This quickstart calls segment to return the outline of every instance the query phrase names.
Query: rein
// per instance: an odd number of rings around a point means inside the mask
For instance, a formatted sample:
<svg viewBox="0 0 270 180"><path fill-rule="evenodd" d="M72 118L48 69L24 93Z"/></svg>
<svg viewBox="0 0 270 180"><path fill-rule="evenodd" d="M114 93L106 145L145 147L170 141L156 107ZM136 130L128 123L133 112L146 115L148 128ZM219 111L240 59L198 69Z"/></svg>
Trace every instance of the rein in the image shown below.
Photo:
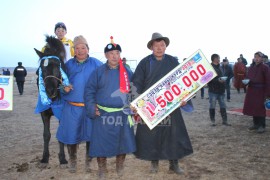
<svg viewBox="0 0 270 180"><path fill-rule="evenodd" d="M60 80L60 85L63 85L63 83L62 79L61 79L57 77L52 75L49 75L45 77L44 80L45 85L46 84L45 80L48 78L53 78L58 80L59 82Z"/></svg>

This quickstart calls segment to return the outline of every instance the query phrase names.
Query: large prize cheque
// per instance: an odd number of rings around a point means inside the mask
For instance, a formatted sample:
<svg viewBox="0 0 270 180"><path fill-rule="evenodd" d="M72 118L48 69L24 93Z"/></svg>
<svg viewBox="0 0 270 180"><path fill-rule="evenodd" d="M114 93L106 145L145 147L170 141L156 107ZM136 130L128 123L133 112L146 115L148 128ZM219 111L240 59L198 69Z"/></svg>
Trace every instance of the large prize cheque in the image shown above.
<svg viewBox="0 0 270 180"><path fill-rule="evenodd" d="M132 100L131 105L136 108L137 112L151 130L172 112L177 108L179 108L181 101L187 101L192 98L194 94L204 86L216 76L216 73L211 64L207 60L203 54L201 50L197 50L197 51L183 62L176 67L166 75L133 101Z"/></svg>
<svg viewBox="0 0 270 180"><path fill-rule="evenodd" d="M13 76L0 76L0 110L12 110L13 108Z"/></svg>

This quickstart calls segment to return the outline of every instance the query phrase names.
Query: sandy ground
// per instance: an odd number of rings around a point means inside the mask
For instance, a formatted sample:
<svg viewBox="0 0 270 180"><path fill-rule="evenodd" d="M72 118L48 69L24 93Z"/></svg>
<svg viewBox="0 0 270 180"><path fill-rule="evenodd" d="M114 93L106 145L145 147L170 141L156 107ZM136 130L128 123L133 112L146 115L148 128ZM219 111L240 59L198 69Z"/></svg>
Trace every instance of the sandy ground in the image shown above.
<svg viewBox="0 0 270 180"><path fill-rule="evenodd" d="M199 92L197 96L193 101L195 108L194 113L183 113L186 124L194 150L193 154L181 160L179 164L186 172L182 175L168 174L168 161L161 161L158 174L148 174L150 166L149 162L136 159L133 155L128 155L125 164L125 174L120 179L156 179L160 180L165 179L203 179L215 180L254 179L268 180L270 176L270 130L267 126L266 133L262 134L258 134L254 132L250 132L246 129L251 123L251 117L228 114L229 122L233 125L230 127L221 126L221 118L217 109L217 127L211 127L208 112L208 100L200 98ZM60 168L58 160L58 145L55 136L58 123L54 116L51 120L51 130L52 136L50 144L50 161L46 168L42 168L39 162L42 156L43 142L43 126L40 115L33 113L35 107L37 96L37 90L34 76L29 76L25 86L25 93L21 96L19 95L16 84L14 84L14 110L10 112L4 111L0 111L0 179L73 179L96 179L97 167L96 158L91 164L92 172L88 173L84 171L84 161L85 145L81 144L79 149L78 162L78 172L71 175L66 168ZM235 90L232 90L232 101L227 103L227 109L239 108L243 106L244 93L237 94ZM115 158L108 159L108 168L109 170L108 179L119 179L115 171ZM207 98L207 88L205 96ZM269 119L267 119L267 124L269 124Z"/></svg>

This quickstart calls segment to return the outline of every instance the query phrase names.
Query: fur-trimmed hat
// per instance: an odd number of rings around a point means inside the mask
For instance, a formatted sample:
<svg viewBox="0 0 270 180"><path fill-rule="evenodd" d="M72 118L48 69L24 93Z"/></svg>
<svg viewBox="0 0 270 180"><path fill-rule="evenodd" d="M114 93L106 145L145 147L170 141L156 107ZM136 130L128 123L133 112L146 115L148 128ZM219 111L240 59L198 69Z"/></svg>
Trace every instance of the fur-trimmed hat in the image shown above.
<svg viewBox="0 0 270 180"><path fill-rule="evenodd" d="M106 53L113 50L117 50L121 52L122 52L121 46L118 44L114 43L113 38L111 35L110 40L111 38L111 43L107 44L105 48L104 49L104 53Z"/></svg>
<svg viewBox="0 0 270 180"><path fill-rule="evenodd" d="M164 37L159 33L156 32L152 34L152 38L151 39L147 44L148 49L151 49L151 47L154 41L159 40L164 40L167 48L170 42L169 38L165 37Z"/></svg>
<svg viewBox="0 0 270 180"><path fill-rule="evenodd" d="M264 56L264 54L262 52L258 51L254 54L257 55L263 58Z"/></svg>
<svg viewBox="0 0 270 180"><path fill-rule="evenodd" d="M79 44L86 44L84 45L88 46L87 40L81 35L77 36L76 36L73 41L74 47Z"/></svg>
<svg viewBox="0 0 270 180"><path fill-rule="evenodd" d="M54 32L55 31L56 31L57 28L62 28L66 30L67 31L65 24L62 22L58 22L55 26Z"/></svg>

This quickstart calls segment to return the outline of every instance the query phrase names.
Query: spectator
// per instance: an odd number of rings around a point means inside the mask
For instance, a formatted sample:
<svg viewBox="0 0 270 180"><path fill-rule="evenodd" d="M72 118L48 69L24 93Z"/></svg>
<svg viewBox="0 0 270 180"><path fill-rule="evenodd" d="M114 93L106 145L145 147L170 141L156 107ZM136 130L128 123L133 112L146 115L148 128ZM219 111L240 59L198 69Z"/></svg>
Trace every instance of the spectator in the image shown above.
<svg viewBox="0 0 270 180"><path fill-rule="evenodd" d="M6 75L10 76L10 72L9 69L7 69L6 74Z"/></svg>
<svg viewBox="0 0 270 180"><path fill-rule="evenodd" d="M258 134L259 133L263 133L265 132L266 122L265 124L266 116L266 111L264 103L267 98L270 98L270 72L269 67L265 64L263 62L263 57L264 55L260 52L256 52L254 55L254 62L250 67L247 74L247 78L250 80L248 86L247 93L244 101L243 114L245 115L252 116L253 118L253 125L248 128L250 131L256 130Z"/></svg>
<svg viewBox="0 0 270 180"><path fill-rule="evenodd" d="M225 95L225 81L219 78L223 76L222 72L220 68L220 56L217 54L213 54L211 57L212 64L211 62L211 64L217 74L217 76L208 83L208 91L210 107L209 108L210 119L212 123L212 126L216 126L215 121L215 111L216 101L218 101L220 108L220 112L222 119L223 122L222 123L223 125L230 126L230 125L227 121L226 103L225 103L224 99Z"/></svg>
<svg viewBox="0 0 270 180"><path fill-rule="evenodd" d="M270 68L270 62L267 55L264 55L263 58L263 62L269 66Z"/></svg>
<svg viewBox="0 0 270 180"><path fill-rule="evenodd" d="M2 69L3 72L2 75L6 75L6 73L5 69Z"/></svg>
<svg viewBox="0 0 270 180"><path fill-rule="evenodd" d="M123 64L128 68L131 70L130 66L125 62L127 61L125 57L123 57L122 60Z"/></svg>
<svg viewBox="0 0 270 180"><path fill-rule="evenodd" d="M247 60L242 56L244 55L240 54L240 59L241 57L242 62L246 67L247 64Z"/></svg>
<svg viewBox="0 0 270 180"><path fill-rule="evenodd" d="M229 59L223 59L222 66L221 64L221 69L223 76L227 76L228 77L225 83L226 93L227 97L227 101L230 102L230 93L231 95L230 91L231 87L230 85L230 81L233 76L233 72L232 68L229 63L228 60Z"/></svg>
<svg viewBox="0 0 270 180"><path fill-rule="evenodd" d="M27 70L22 66L22 62L18 62L18 65L14 70L13 74L16 79L17 84L20 95L22 95L24 90L24 86L25 78L27 75Z"/></svg>
<svg viewBox="0 0 270 180"><path fill-rule="evenodd" d="M233 71L234 77L234 86L237 90L238 93L240 93L240 88L243 88L244 89L244 93L246 93L246 87L242 82L243 78L244 79L246 75L246 66L242 63L242 59L240 58L237 59L237 61L239 62L235 63Z"/></svg>

